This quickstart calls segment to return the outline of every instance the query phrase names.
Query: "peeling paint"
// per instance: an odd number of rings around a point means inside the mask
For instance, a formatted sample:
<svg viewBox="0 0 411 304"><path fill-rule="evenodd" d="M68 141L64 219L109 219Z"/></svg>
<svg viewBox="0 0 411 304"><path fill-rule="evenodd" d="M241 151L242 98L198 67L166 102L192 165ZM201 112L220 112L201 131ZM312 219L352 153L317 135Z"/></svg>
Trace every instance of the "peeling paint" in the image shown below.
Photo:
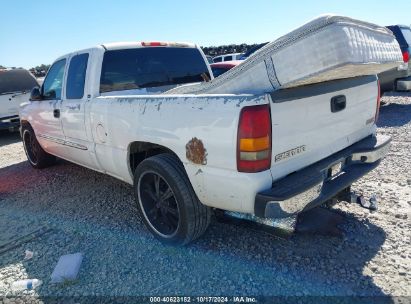
<svg viewBox="0 0 411 304"><path fill-rule="evenodd" d="M235 105L238 107L240 107L240 105L244 102L248 100L245 98L241 98L237 101L239 102Z"/></svg>
<svg viewBox="0 0 411 304"><path fill-rule="evenodd" d="M196 176L204 172L200 169L199 168L195 175Z"/></svg>
<svg viewBox="0 0 411 304"><path fill-rule="evenodd" d="M188 160L196 164L206 165L207 163L207 152L201 140L195 137L194 136L186 145L186 156Z"/></svg>

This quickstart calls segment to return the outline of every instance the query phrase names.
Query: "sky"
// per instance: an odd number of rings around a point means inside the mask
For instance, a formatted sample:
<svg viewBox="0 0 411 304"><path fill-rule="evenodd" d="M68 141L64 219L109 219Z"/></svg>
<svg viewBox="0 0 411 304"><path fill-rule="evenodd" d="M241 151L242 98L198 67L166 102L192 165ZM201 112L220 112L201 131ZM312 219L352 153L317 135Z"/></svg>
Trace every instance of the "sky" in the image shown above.
<svg viewBox="0 0 411 304"><path fill-rule="evenodd" d="M191 42L204 46L213 46L226 44L259 43L273 40L321 14L330 13L348 16L382 25L401 24L411 25L411 1L407 0L397 2L385 0L308 0L304 1L278 0L211 0L205 1L185 0L36 0L0 0L1 19L0 28L0 65L29 68L42 64L50 64L58 57L67 53L107 42L124 41L184 41Z"/></svg>

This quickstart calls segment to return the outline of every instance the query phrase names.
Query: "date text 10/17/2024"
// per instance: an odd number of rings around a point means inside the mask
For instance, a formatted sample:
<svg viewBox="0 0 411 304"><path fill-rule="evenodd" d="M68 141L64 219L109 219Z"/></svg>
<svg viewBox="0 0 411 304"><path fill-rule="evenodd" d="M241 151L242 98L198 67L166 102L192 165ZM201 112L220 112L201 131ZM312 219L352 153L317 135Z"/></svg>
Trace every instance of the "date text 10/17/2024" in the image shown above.
<svg viewBox="0 0 411 304"><path fill-rule="evenodd" d="M191 297L189 296L180 296L166 297L150 297L150 303L256 303L258 302L256 298L252 297L237 296L231 297L224 297L202 296Z"/></svg>

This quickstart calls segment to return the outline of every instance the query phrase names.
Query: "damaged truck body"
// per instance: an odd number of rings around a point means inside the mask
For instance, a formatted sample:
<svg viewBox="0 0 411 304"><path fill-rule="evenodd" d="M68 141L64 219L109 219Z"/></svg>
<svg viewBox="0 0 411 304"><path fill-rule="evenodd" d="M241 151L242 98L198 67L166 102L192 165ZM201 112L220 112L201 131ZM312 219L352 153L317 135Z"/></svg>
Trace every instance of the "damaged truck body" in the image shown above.
<svg viewBox="0 0 411 304"><path fill-rule="evenodd" d="M343 18L325 21L323 17L308 24L310 35L304 36L304 27L293 32L296 38L280 39L269 44L231 71L214 79L205 56L199 47L188 43L138 42L106 44L60 57L51 67L41 88L33 89L30 102L23 104L20 109L21 135L28 160L34 168L48 167L58 157L115 177L133 185L138 208L147 227L160 241L181 245L186 244L202 235L208 227L213 209L242 213L263 219L284 218L296 215L341 195L357 180L376 167L388 151L391 138L375 134L379 106L379 90L377 73L398 63L401 53L392 42L392 33L379 27L358 21L358 30L366 33L379 50L388 50L373 58L336 61L334 69L326 58L323 68L313 66L312 71L294 80L278 66L275 55L311 36L316 28L319 34L332 25L336 34L357 23ZM320 63L322 54L312 54ZM363 40L364 48L370 47Z"/></svg>

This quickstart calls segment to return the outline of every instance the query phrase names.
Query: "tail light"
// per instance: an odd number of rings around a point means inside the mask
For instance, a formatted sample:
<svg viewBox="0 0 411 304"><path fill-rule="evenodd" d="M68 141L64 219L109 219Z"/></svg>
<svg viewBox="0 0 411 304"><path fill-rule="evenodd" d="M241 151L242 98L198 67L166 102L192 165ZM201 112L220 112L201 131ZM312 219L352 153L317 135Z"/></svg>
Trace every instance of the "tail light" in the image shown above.
<svg viewBox="0 0 411 304"><path fill-rule="evenodd" d="M164 46L173 47L189 47L190 45L186 43L172 42L141 42L142 47L143 46L150 47L160 47Z"/></svg>
<svg viewBox="0 0 411 304"><path fill-rule="evenodd" d="M377 97L376 110L374 122L377 123L378 118L379 114L381 98L381 93L380 82L378 79L378 93Z"/></svg>
<svg viewBox="0 0 411 304"><path fill-rule="evenodd" d="M240 114L238 133L237 154L237 170L240 172L246 172L251 173L263 171L269 169L271 165L271 126L270 109L268 105L263 105L259 106L244 107Z"/></svg>
<svg viewBox="0 0 411 304"><path fill-rule="evenodd" d="M408 50L402 52L403 56L403 59L404 63L408 63L410 58L410 55Z"/></svg>
<svg viewBox="0 0 411 304"><path fill-rule="evenodd" d="M144 46L152 46L150 47L159 46L167 46L167 43L163 42L141 42L141 45Z"/></svg>

